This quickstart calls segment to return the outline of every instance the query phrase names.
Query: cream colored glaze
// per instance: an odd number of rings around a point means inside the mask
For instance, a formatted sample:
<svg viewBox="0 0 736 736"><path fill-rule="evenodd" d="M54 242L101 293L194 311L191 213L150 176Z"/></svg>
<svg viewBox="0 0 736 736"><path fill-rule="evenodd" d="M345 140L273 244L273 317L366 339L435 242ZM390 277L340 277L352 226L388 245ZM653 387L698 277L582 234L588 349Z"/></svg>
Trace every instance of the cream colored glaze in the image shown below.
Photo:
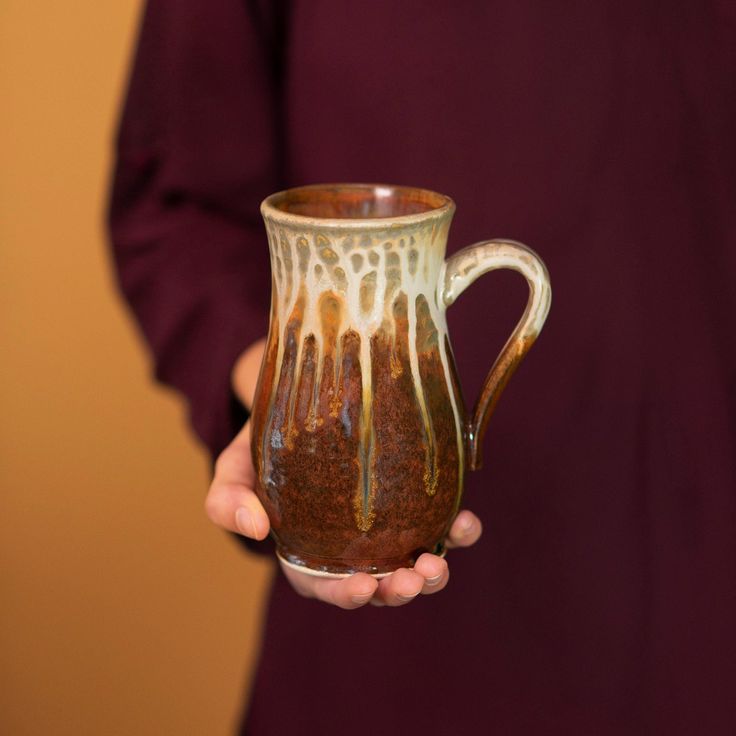
<svg viewBox="0 0 736 736"><path fill-rule="evenodd" d="M441 303L449 307L467 287L480 276L492 270L504 268L517 271L525 277L530 287L530 299L525 312L518 325L521 329L514 332L513 338L521 340L538 336L546 319L551 303L551 290L548 272L544 264L534 251L523 244L512 240L491 240L469 246L452 255L444 265L441 280Z"/></svg>

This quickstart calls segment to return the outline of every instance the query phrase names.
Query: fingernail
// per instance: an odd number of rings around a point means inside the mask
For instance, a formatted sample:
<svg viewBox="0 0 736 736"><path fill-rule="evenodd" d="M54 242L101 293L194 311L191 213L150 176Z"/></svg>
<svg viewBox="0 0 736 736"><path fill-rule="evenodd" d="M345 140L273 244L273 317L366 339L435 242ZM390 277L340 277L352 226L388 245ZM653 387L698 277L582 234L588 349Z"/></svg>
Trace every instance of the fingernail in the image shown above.
<svg viewBox="0 0 736 736"><path fill-rule="evenodd" d="M371 593L367 593L369 594L355 595L350 598L352 602L357 604L361 604L365 603L371 599L373 594Z"/></svg>
<svg viewBox="0 0 736 736"><path fill-rule="evenodd" d="M253 538L256 538L258 533L253 516L249 510L245 507L241 507L237 509L235 517L237 526L242 533Z"/></svg>
<svg viewBox="0 0 736 736"><path fill-rule="evenodd" d="M425 579L425 584L430 587L434 586L438 584L442 578L442 573L438 574L440 575L433 576L435 577Z"/></svg>
<svg viewBox="0 0 736 736"><path fill-rule="evenodd" d="M473 519L464 519L460 525L460 529L463 536L469 533L473 526Z"/></svg>
<svg viewBox="0 0 736 736"><path fill-rule="evenodd" d="M408 595L406 595L397 593L396 596L399 600L404 601L410 601L414 599L419 593L419 591L416 591L418 592Z"/></svg>

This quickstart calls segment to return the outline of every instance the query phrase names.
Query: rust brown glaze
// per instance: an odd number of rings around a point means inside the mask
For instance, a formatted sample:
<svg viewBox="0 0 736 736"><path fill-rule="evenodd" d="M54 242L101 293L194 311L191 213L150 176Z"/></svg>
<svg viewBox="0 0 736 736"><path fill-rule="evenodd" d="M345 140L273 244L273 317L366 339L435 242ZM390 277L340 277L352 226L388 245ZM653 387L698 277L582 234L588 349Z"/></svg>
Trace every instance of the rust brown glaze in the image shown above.
<svg viewBox="0 0 736 736"><path fill-rule="evenodd" d="M466 441L468 469L477 470L482 467L482 443L489 420L502 393L510 379L536 339L535 335L524 337L517 337L513 336L505 346L492 367L485 381L473 412L473 415L466 428Z"/></svg>
<svg viewBox="0 0 736 736"><path fill-rule="evenodd" d="M274 273L271 325L254 404L252 454L258 477L257 492L268 513L281 557L316 574L383 573L412 564L423 551L438 551L460 504L466 453L464 409L447 335L445 308L484 266L484 261L465 255L450 272L444 262L445 242L454 207L447 197L423 190L361 185L308 187L272 196L263 205ZM483 428L488 407L493 405L517 359L505 366L508 347L492 370L496 389L481 398L474 427Z"/></svg>
<svg viewBox="0 0 736 736"><path fill-rule="evenodd" d="M354 185L348 188L339 185L319 185L315 187L302 187L284 192L276 195L278 208L282 211L312 218L341 219L349 219L353 220L394 217L429 212L449 203L448 198L436 193L411 187L363 185ZM385 190L386 194L380 194Z"/></svg>
<svg viewBox="0 0 736 736"><path fill-rule="evenodd" d="M425 347L419 359L431 424L428 430L412 381L406 321L406 295L400 294L394 302L395 336L384 326L374 334L370 346L372 385L370 427L364 425L359 334L349 330L339 342L328 341L317 397L318 424L310 419L309 410L314 395L316 359L313 334L303 338L301 365L294 376L290 355L295 351L293 345L285 350L281 384L296 389L291 392L276 389L269 426L254 424L254 434L263 434L263 441L253 441L253 448L262 448L257 456L262 478L261 493L269 511L281 554L288 560L337 573L349 569L380 573L411 564L422 551L436 551L459 501L459 465L454 417L436 348L430 319L417 333L417 342ZM289 432L285 409L293 402L295 408ZM428 432L432 439L432 452L428 452Z"/></svg>

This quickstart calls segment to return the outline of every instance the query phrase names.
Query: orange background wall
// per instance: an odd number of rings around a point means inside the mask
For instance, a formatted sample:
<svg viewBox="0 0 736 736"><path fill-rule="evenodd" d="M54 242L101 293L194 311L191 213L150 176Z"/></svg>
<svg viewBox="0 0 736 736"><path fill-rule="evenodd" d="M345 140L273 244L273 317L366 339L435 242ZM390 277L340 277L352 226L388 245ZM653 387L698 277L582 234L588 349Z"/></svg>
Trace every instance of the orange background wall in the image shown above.
<svg viewBox="0 0 736 736"><path fill-rule="evenodd" d="M0 5L0 252L0 576L0 732L7 734L136 734L227 734L235 721L257 649L263 595L271 570L269 563L247 556L203 517L202 504L208 480L208 461L188 432L180 399L151 383L148 360L112 285L102 223L113 130L140 8L136 0L68 0L62 4L4 0Z"/></svg>

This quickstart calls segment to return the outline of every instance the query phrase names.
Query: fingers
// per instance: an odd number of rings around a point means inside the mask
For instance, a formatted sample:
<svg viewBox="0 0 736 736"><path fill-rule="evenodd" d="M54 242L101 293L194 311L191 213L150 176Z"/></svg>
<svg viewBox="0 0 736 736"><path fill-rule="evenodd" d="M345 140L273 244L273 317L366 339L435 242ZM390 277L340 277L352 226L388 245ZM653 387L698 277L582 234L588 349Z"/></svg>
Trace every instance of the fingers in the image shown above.
<svg viewBox="0 0 736 736"><path fill-rule="evenodd" d="M215 466L215 474L205 501L205 508L207 515L213 523L223 528L257 540L265 539L271 527L267 515L253 489L255 477L250 451L250 423L247 423L235 439L220 455Z"/></svg>
<svg viewBox="0 0 736 736"><path fill-rule="evenodd" d="M371 603L375 605L398 606L405 605L421 594L430 594L441 591L446 585L449 579L449 570L445 560L435 555L425 553L419 557L413 569L402 568L381 580Z"/></svg>
<svg viewBox="0 0 736 736"><path fill-rule="evenodd" d="M282 564L282 570L296 591L305 597L314 598L323 602L348 610L359 608L363 606L371 600L378 586L378 580L365 573L357 573L347 578L339 579L330 579L317 577L294 570Z"/></svg>
<svg viewBox="0 0 736 736"><path fill-rule="evenodd" d="M317 599L344 609L355 609L366 605L398 607L411 602L421 595L431 595L444 589L449 582L449 568L444 558L425 552L417 560L413 569L402 568L379 580L361 572L344 579L328 579L312 576L282 564L282 570L294 589L303 596ZM468 510L460 511L454 522L446 541L447 548L470 546L477 542L482 533L482 525L477 516Z"/></svg>
<svg viewBox="0 0 736 736"><path fill-rule="evenodd" d="M349 610L359 608L369 603L373 605L395 607L405 605L421 594L430 594L442 590L446 585L449 578L449 570L446 562L437 556L425 553L418 559L414 569L401 568L380 581L365 573L359 573L343 579L329 579L317 577L304 573L282 564L282 571L298 594Z"/></svg>
<svg viewBox="0 0 736 736"><path fill-rule="evenodd" d="M423 576L424 582L422 590L422 594L427 595L436 593L445 588L449 580L449 568L446 560L435 555L425 553L419 557L415 565L414 570Z"/></svg>
<svg viewBox="0 0 736 736"><path fill-rule="evenodd" d="M423 576L416 572L407 568L402 568L395 571L390 575L380 580L376 593L373 600L374 605L399 606L409 603L421 593L425 580Z"/></svg>
<svg viewBox="0 0 736 736"><path fill-rule="evenodd" d="M222 452L217 459L215 465L215 480L222 482L232 482L244 484L252 488L255 482L255 470L253 466L250 450L251 423L249 420L234 439Z"/></svg>
<svg viewBox="0 0 736 736"><path fill-rule="evenodd" d="M262 540L267 536L270 528L269 520L259 500L251 489L241 484L225 483L213 480L205 502L205 508L207 515L213 523L223 528L257 540Z"/></svg>
<svg viewBox="0 0 736 736"><path fill-rule="evenodd" d="M482 533L482 525L480 519L474 514L467 510L463 510L457 516L453 523L446 541L446 548L468 547L477 542Z"/></svg>

